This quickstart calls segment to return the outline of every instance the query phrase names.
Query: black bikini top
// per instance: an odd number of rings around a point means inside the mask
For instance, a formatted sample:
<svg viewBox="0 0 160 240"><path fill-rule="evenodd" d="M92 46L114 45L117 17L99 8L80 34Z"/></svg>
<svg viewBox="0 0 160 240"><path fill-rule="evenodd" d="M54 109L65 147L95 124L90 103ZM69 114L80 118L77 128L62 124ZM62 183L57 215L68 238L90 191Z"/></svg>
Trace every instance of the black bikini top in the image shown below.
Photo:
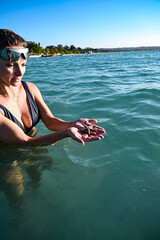
<svg viewBox="0 0 160 240"><path fill-rule="evenodd" d="M26 92L26 93L28 100L31 113L32 120L32 124L30 128L26 129L25 130L21 123L17 120L9 110L2 105L0 103L0 107L4 112L5 117L6 117L11 120L15 123L26 133L27 133L39 122L40 118L40 113L37 105L33 98L33 96L32 96L26 83L27 82L22 81L22 83Z"/></svg>

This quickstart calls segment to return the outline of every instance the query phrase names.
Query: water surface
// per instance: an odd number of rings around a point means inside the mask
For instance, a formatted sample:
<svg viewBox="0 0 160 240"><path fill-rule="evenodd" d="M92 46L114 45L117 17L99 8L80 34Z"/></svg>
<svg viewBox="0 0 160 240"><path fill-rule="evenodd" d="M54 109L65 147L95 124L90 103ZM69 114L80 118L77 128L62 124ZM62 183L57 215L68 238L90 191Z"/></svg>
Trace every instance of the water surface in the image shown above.
<svg viewBox="0 0 160 240"><path fill-rule="evenodd" d="M88 143L84 147L70 139L63 140L53 147L14 148L10 146L1 146L1 161L19 160L8 164L1 164L0 194L1 212L0 220L1 224L1 240L16 239L79 240L116 240L149 240L159 240L160 206L159 202L160 196L160 126L160 110L159 106L160 100L160 52L156 52L138 52L68 56L49 58L30 59L27 66L27 70L23 80L35 83L41 91L45 101L55 116L70 121L83 117L98 119L99 125L105 128L107 132L104 139L98 142ZM49 133L41 121L38 125L39 136Z"/></svg>

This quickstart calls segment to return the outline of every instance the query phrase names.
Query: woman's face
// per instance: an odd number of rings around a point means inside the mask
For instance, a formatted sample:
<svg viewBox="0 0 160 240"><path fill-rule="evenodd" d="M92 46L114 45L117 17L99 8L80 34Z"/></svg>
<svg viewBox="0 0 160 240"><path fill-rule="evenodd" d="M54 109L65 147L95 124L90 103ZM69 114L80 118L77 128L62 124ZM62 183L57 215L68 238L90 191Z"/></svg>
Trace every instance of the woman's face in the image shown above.
<svg viewBox="0 0 160 240"><path fill-rule="evenodd" d="M26 60L21 57L20 57L18 61L14 62L7 61L1 58L0 59L0 84L8 85L17 86L21 83L21 80L25 72L26 68ZM17 49L22 47L13 46L9 48L15 48Z"/></svg>

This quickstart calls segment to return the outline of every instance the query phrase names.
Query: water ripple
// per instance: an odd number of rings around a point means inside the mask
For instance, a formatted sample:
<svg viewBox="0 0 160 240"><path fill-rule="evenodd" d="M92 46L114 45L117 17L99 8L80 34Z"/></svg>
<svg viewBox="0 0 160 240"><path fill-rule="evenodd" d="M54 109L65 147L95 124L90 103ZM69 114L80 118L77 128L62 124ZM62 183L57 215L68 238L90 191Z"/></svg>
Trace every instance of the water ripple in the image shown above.
<svg viewBox="0 0 160 240"><path fill-rule="evenodd" d="M72 141L68 141L65 150L68 156L73 162L90 167L100 167L106 164L111 164L115 161L121 161L125 158L148 160L151 154L147 155L146 148L150 148L150 152L154 151L158 153L159 132L158 134L160 115L159 105L160 97L160 85L159 81L160 67L159 61L160 57L160 52L134 52L132 53L116 53L72 56L63 56L58 58L40 59L31 59L28 68L30 68L30 73L26 74L25 78L31 80L36 83L42 92L44 98L54 115L70 120L81 117L85 117L96 118L103 127L107 130L107 134L104 140L99 143L94 143L86 145L82 153L81 147Z"/></svg>

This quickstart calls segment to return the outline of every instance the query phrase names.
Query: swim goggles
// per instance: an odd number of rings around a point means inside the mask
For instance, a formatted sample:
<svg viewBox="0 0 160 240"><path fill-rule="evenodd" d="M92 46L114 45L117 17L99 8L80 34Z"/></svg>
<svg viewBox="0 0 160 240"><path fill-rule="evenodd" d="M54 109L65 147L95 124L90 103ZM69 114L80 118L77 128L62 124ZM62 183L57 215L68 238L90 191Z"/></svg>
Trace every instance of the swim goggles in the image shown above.
<svg viewBox="0 0 160 240"><path fill-rule="evenodd" d="M28 60L29 58L29 53L28 48L16 49L12 48L14 49L10 48L6 48L2 50L0 50L0 57L5 60L8 61L14 62L18 61L21 56L25 59Z"/></svg>

